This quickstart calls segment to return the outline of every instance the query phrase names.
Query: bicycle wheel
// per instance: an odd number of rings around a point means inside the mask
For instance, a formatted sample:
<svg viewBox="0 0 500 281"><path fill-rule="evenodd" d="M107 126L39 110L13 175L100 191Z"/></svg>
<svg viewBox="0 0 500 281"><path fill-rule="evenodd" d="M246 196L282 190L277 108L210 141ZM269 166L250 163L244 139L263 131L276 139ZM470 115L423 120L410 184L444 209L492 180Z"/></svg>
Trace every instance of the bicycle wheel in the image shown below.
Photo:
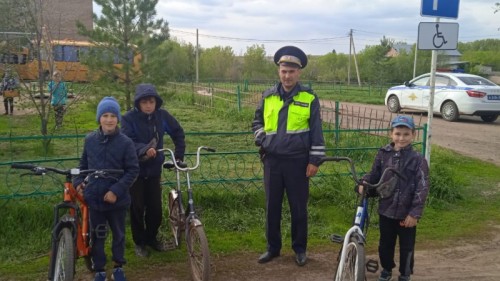
<svg viewBox="0 0 500 281"><path fill-rule="evenodd" d="M55 262L54 276L54 280L61 281L72 281L74 276L75 256L75 247L71 230L65 227L60 230L58 237L58 240L56 248L56 252L52 254L54 254L56 259Z"/></svg>
<svg viewBox="0 0 500 281"><path fill-rule="evenodd" d="M210 262L208 242L205 233L203 226L200 224L190 223L187 235L187 243L188 253L191 270L192 277L194 281L208 281L210 276Z"/></svg>
<svg viewBox="0 0 500 281"><path fill-rule="evenodd" d="M173 194L171 192L169 195L169 225L173 235L174 239L175 246L178 247L180 244L181 239L182 235L181 235L184 228L184 223L185 223L182 217L179 204L180 204L179 199L178 197L174 198Z"/></svg>
<svg viewBox="0 0 500 281"><path fill-rule="evenodd" d="M353 234L351 236L345 252L345 258L343 268L341 275L339 269L341 259L339 254L336 273L334 280L351 281L365 281L365 255L364 246L361 239L358 234Z"/></svg>

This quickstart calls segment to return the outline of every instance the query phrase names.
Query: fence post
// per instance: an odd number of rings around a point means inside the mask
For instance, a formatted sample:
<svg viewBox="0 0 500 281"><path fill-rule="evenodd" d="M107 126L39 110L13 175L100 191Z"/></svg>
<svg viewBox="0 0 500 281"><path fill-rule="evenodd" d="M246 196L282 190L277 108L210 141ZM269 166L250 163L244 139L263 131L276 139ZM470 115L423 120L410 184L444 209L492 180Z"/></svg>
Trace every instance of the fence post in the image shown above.
<svg viewBox="0 0 500 281"><path fill-rule="evenodd" d="M238 112L241 112L241 100L240 85L237 85L236 93L237 95L237 100Z"/></svg>
<svg viewBox="0 0 500 281"><path fill-rule="evenodd" d="M244 91L247 92L248 92L248 88L249 84L248 79L245 79L244 82Z"/></svg>
<svg viewBox="0 0 500 281"><path fill-rule="evenodd" d="M335 101L335 143L338 144L339 140L340 129L339 118L340 120L339 113L339 101Z"/></svg>

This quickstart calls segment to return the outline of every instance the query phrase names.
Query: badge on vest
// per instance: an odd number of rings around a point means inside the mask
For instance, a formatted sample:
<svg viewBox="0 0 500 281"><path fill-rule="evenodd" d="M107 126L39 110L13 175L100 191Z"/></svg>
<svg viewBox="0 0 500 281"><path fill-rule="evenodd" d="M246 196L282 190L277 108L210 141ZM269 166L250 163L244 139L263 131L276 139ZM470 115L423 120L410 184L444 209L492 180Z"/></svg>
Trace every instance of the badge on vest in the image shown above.
<svg viewBox="0 0 500 281"><path fill-rule="evenodd" d="M293 104L297 106L304 107L309 107L309 104L307 103L296 101L295 100Z"/></svg>

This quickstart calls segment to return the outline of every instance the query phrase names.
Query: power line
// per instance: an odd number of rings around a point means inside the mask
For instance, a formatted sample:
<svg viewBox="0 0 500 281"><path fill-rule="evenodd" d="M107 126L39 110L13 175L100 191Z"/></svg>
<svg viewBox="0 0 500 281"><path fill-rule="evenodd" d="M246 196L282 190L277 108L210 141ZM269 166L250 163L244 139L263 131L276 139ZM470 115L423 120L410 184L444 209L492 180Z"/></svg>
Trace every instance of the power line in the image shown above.
<svg viewBox="0 0 500 281"><path fill-rule="evenodd" d="M198 33L198 36L201 37L215 39L235 41L244 42L248 42L271 43L285 43L283 42L292 43L328 43L332 41L339 40L343 40L349 37L347 36L332 37L322 38L300 39L265 39L245 38L231 37L212 35ZM170 29L171 32L178 33L188 35L196 36L195 32L184 31L175 29Z"/></svg>

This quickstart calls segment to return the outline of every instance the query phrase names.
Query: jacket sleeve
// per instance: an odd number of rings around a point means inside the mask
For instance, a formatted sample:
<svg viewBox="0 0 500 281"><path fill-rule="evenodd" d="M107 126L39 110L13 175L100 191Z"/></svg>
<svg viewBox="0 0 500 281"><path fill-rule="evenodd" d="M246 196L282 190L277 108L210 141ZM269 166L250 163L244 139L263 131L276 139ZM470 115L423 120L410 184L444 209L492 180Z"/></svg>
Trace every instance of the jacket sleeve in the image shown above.
<svg viewBox="0 0 500 281"><path fill-rule="evenodd" d="M416 184L415 183L416 188L412 202L412 206L410 210L409 215L418 219L422 216L429 190L429 170L427 161L424 157L420 155L419 159L419 163L417 171L415 178Z"/></svg>
<svg viewBox="0 0 500 281"><path fill-rule="evenodd" d="M319 166L320 161L325 155L325 145L322 128L321 112L320 107L319 99L316 97L313 101L311 105L311 113L309 121L311 146L310 149L310 158L309 162L315 166Z"/></svg>
<svg viewBox="0 0 500 281"><path fill-rule="evenodd" d="M88 165L87 152L86 145L84 145L84 146L81 158L80 157L79 169L82 170L88 169ZM75 176L72 180L73 185L75 188L79 185L84 181L85 177L84 175L77 175L79 176ZM87 140L88 139L84 140L87 141Z"/></svg>
<svg viewBox="0 0 500 281"><path fill-rule="evenodd" d="M149 149L148 144L149 143L144 143L140 142L138 137L134 129L133 118L133 116L128 116L128 114L126 114L122 117L121 122L121 132L127 136L133 141L135 148L136 156L139 157L143 154Z"/></svg>
<svg viewBox="0 0 500 281"><path fill-rule="evenodd" d="M383 155L383 151L379 150L372 165L370 172L369 172L363 176L362 180L363 180L371 184L373 184L378 183L381 177L383 169L382 164Z"/></svg>
<svg viewBox="0 0 500 281"><path fill-rule="evenodd" d="M123 163L123 167L124 173L117 182L110 187L110 190L119 198L123 197L125 192L129 192L129 189L136 179L139 173L139 165L137 156L134 152L134 146L133 142L129 140L126 136L123 136L123 139L125 139L123 147L123 156L124 154Z"/></svg>
<svg viewBox="0 0 500 281"><path fill-rule="evenodd" d="M266 135L264 128L263 112L264 108L264 99L262 98L259 103L256 109L253 121L252 122L252 130L254 134L254 137L255 145L260 147L263 142Z"/></svg>
<svg viewBox="0 0 500 281"><path fill-rule="evenodd" d="M176 159L183 161L186 147L185 140L185 134L183 129L179 122L174 118L170 113L166 112L166 125L167 125L164 129L168 134L172 140L175 146L175 150L174 154Z"/></svg>

